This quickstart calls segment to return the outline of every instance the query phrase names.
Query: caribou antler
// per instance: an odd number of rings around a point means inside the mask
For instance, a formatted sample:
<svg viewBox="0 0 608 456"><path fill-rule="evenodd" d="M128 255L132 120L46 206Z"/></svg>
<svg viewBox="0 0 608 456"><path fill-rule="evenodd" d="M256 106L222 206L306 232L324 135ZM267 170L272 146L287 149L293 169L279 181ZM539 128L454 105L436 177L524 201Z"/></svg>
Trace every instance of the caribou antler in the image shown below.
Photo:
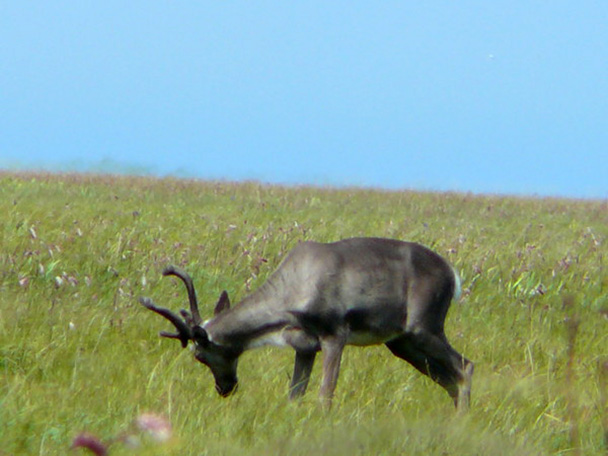
<svg viewBox="0 0 608 456"><path fill-rule="evenodd" d="M145 307L169 320L176 328L178 332L176 333L171 333L164 331L160 332L160 336L168 338L180 340L183 348L184 348L188 345L188 341L193 339L193 333L191 327L182 319L177 315L168 309L156 306L149 298L140 298L139 302Z"/></svg>
<svg viewBox="0 0 608 456"><path fill-rule="evenodd" d="M190 305L190 311L191 317L182 310L182 314L191 326L197 326L201 324L202 320L198 308L197 298L192 279L184 270L172 265L164 269L163 276L173 275L181 279L185 284L188 294Z"/></svg>

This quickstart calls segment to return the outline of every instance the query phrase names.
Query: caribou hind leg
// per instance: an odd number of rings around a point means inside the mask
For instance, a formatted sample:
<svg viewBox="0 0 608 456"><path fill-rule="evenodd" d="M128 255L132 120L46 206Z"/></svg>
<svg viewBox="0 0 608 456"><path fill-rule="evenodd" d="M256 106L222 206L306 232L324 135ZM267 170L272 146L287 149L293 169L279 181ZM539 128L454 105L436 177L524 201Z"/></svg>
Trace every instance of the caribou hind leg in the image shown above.
<svg viewBox="0 0 608 456"><path fill-rule="evenodd" d="M433 280L419 281L412 284L409 289L407 307L408 312L403 334L395 339L386 343L387 347L398 357L407 361L423 374L428 376L445 389L453 400L456 407L460 412L469 409L471 385L474 364L457 352L449 343L444 332L444 323L456 286L443 276Z"/></svg>
<svg viewBox="0 0 608 456"><path fill-rule="evenodd" d="M471 379L473 371L473 363L465 358L453 349L444 337L424 332L408 332L398 338L385 343L394 355L408 362L423 374L428 376L445 389L453 400L455 405L460 412L468 409L470 400Z"/></svg>

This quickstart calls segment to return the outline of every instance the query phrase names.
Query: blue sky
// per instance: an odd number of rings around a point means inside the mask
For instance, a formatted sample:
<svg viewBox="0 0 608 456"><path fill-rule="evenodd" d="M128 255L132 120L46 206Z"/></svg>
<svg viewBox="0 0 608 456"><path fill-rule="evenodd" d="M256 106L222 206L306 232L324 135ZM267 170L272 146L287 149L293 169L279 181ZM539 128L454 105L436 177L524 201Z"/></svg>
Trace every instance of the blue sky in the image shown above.
<svg viewBox="0 0 608 456"><path fill-rule="evenodd" d="M396 189L446 190L527 195L608 198L608 1L558 1L330 1L281 2L275 1L43 1L37 2L9 1L0 3L0 168L113 171L233 180L254 179L271 183L369 186Z"/></svg>

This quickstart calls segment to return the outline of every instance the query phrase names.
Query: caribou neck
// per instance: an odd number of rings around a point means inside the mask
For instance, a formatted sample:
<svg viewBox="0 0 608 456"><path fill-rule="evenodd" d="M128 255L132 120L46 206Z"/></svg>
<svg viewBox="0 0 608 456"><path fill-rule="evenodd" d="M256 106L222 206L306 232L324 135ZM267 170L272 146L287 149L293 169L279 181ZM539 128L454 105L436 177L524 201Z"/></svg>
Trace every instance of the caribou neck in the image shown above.
<svg viewBox="0 0 608 456"><path fill-rule="evenodd" d="M280 336L281 330L289 325L293 320L288 313L284 311L282 293L276 293L276 289L270 281L246 297L234 307L225 311L202 325L207 332L210 340L216 344L242 351L264 345L285 345Z"/></svg>

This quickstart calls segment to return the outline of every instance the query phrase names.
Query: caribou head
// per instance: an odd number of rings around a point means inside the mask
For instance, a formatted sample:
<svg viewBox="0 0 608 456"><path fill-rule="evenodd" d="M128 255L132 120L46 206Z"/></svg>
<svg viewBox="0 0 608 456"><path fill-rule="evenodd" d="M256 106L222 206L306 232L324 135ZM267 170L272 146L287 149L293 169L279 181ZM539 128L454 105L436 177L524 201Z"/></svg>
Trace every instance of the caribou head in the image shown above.
<svg viewBox="0 0 608 456"><path fill-rule="evenodd" d="M140 298L140 303L148 309L160 315L168 320L174 325L177 333L161 331L160 336L180 341L183 348L187 347L189 341L193 341L193 352L196 359L210 368L215 380L215 386L217 391L221 396L226 397L236 390L238 382L237 375L237 368L238 358L242 351L215 344L210 338L208 333L202 326L203 322L199 313L197 297L192 279L186 272L174 266L169 266L163 272L164 276L175 276L182 280L187 289L190 306L190 312L184 309L180 311L181 317L168 309L156 306L149 298ZM214 313L216 317L230 308L230 302L227 292L223 291L216 305Z"/></svg>

